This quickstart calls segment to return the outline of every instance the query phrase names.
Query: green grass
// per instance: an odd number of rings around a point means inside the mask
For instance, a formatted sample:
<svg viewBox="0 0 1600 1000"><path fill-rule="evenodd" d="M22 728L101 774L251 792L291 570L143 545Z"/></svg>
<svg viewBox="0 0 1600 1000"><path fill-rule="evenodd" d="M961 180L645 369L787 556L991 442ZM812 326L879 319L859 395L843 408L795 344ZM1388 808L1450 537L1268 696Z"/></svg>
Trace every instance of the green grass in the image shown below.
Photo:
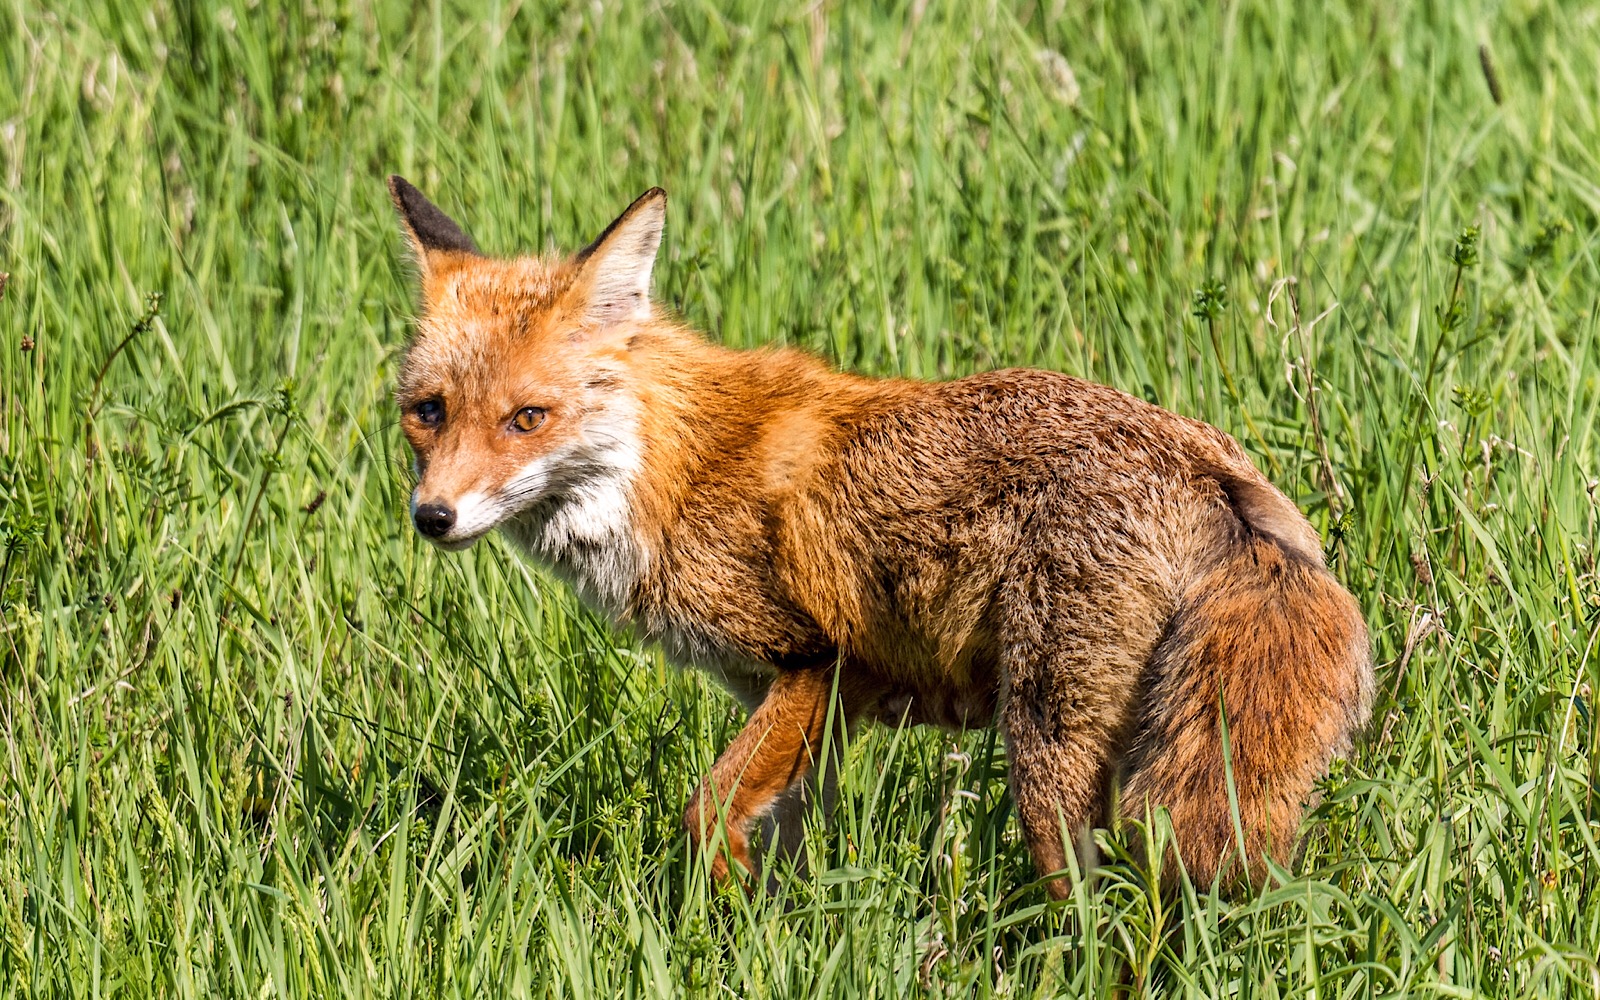
<svg viewBox="0 0 1600 1000"><path fill-rule="evenodd" d="M1600 404L1600 20L1586 3L1213 4L772 4L507 2L2 0L0 11L0 448L0 990L26 996L1112 995L1116 981L1175 997L1600 996L1600 858L1596 412ZM1305 859L1257 897L1161 899L1125 864L1079 882L1069 905L1048 908L1020 844L993 735L876 730L851 748L834 825L811 835L814 872L772 899L711 892L679 829L684 800L742 718L715 686L608 628L498 541L454 557L421 545L404 520L410 470L389 394L414 297L382 176L405 173L495 251L578 246L651 183L672 194L658 295L723 343L802 345L854 370L938 378L1004 365L1045 365L1107 382L1228 429L1311 515L1373 626L1381 692L1373 725L1309 822ZM1042 49L1075 71L1073 96ZM1478 46L1493 54L1495 103Z"/></svg>

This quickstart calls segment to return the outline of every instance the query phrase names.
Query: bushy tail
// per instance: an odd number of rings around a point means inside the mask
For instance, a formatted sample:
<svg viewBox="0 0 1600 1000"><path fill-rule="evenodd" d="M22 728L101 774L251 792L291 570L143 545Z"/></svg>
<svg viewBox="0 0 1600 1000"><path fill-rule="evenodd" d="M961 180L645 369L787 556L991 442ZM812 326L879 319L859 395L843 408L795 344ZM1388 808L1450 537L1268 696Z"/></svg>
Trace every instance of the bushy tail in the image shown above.
<svg viewBox="0 0 1600 1000"><path fill-rule="evenodd" d="M1121 801L1122 815L1145 820L1159 806L1169 810L1180 856L1196 885L1207 885L1220 871L1237 877L1242 845L1252 882L1263 874L1263 852L1283 864L1292 861L1303 806L1333 757L1344 753L1370 713L1373 683L1367 632L1355 601L1324 568L1314 532L1289 502L1268 485L1241 477L1231 485L1219 478L1245 530L1228 554L1196 583L1170 623L1149 664L1142 709ZM1230 772L1239 807L1236 827L1227 784ZM1224 755L1223 718L1228 734L1227 760Z"/></svg>

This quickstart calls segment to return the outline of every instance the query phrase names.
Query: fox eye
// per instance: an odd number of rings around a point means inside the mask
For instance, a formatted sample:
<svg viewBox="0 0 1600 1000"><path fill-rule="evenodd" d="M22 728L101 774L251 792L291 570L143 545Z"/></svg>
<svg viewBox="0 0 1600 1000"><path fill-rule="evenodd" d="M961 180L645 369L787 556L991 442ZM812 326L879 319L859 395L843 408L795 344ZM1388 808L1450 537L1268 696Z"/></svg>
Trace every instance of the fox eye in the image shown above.
<svg viewBox="0 0 1600 1000"><path fill-rule="evenodd" d="M512 426L517 430L523 432L531 432L541 425L545 417L546 410L536 407L524 407L516 412L512 420Z"/></svg>
<svg viewBox="0 0 1600 1000"><path fill-rule="evenodd" d="M415 414L422 424L429 427L436 427L441 423L444 417L444 406L441 400L435 399L427 399L416 405L414 409Z"/></svg>

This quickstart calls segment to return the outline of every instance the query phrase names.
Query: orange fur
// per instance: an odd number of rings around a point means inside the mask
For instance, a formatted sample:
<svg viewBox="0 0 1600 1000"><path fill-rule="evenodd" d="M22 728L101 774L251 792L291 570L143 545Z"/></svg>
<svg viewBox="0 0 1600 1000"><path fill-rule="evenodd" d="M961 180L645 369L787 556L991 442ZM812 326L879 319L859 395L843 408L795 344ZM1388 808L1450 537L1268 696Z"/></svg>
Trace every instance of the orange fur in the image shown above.
<svg viewBox="0 0 1600 1000"><path fill-rule="evenodd" d="M749 865L748 834L760 817L783 815L812 762L835 683L846 720L1002 726L1020 820L1042 874L1058 873L1078 832L1104 821L1112 777L1125 774L1124 813L1169 809L1183 862L1203 882L1229 870L1241 849L1255 875L1265 854L1288 859L1312 784L1368 717L1372 682L1365 627L1355 603L1324 568L1318 535L1226 434L1108 388L1047 371L1008 370L942 383L861 379L791 350L726 351L660 314L647 294L666 198L650 191L578 256L492 260L406 183L392 181L422 273L423 312L399 378L402 425L417 457L417 520L445 547L462 547L494 527L570 580L587 601L663 646L674 660L707 668L753 711L748 725L714 767L685 818L697 842L721 814L732 860ZM1220 735L1225 710L1245 844L1235 844Z"/></svg>

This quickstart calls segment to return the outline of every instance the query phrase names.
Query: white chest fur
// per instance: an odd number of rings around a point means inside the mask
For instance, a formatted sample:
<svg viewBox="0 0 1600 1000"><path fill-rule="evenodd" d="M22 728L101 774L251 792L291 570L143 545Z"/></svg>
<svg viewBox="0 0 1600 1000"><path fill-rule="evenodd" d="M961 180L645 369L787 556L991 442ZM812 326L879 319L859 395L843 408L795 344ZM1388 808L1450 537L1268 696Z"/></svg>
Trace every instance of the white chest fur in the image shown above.
<svg viewBox="0 0 1600 1000"><path fill-rule="evenodd" d="M600 476L572 487L570 491L525 511L504 525L508 536L534 559L551 568L576 590L582 601L618 622L622 621L634 590L648 565L648 554L633 528L628 483L622 476Z"/></svg>
<svg viewBox="0 0 1600 1000"><path fill-rule="evenodd" d="M626 495L600 491L544 513L530 511L504 526L513 542L572 586L586 605L608 616L615 625L630 624L629 607L633 592L649 563L649 552L639 542L626 515ZM642 638L659 643L668 660L680 667L703 669L750 710L761 702L773 675L772 669L726 651L694 629L666 626L646 630Z"/></svg>

